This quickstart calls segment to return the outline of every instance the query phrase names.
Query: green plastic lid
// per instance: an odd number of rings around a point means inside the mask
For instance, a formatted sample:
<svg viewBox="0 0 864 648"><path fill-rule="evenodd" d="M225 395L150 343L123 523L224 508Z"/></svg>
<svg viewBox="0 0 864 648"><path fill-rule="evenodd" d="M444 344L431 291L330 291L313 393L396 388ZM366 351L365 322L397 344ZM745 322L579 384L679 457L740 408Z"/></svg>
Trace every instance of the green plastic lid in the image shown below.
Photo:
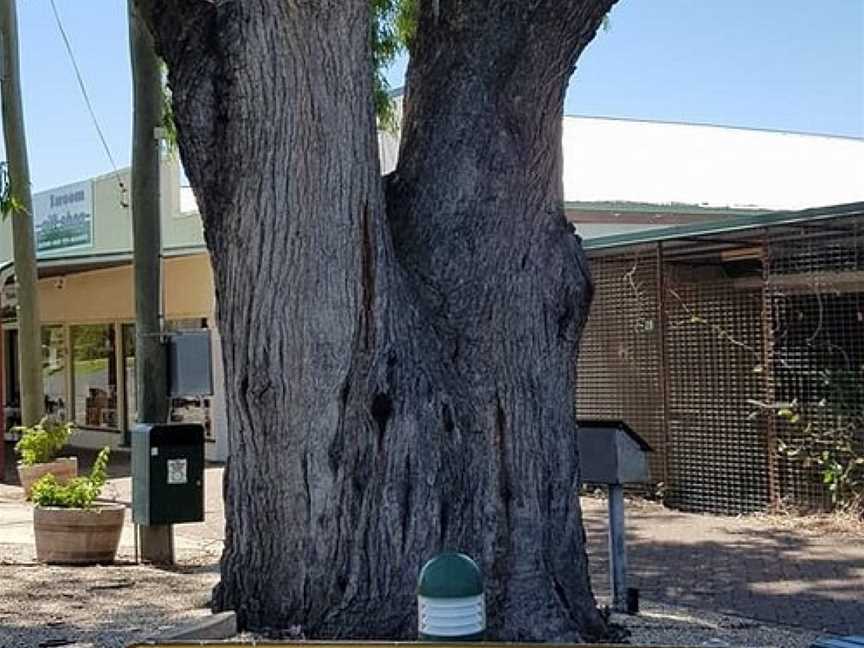
<svg viewBox="0 0 864 648"><path fill-rule="evenodd" d="M483 594L483 578L479 567L475 561L465 554L459 553L445 553L437 556L427 562L420 572L418 584L418 595L430 598L459 598L477 596Z"/></svg>

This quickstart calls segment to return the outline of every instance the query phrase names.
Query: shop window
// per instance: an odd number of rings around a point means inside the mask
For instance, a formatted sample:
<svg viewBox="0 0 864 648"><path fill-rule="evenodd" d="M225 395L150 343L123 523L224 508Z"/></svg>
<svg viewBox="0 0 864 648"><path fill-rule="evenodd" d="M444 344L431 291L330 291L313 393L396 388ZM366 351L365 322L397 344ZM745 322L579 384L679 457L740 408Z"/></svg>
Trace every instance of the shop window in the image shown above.
<svg viewBox="0 0 864 648"><path fill-rule="evenodd" d="M6 430L20 424L20 393L18 365L18 330L8 330L4 332L3 341L4 347L3 351L4 367L4 409L3 414L5 418Z"/></svg>
<svg viewBox="0 0 864 648"><path fill-rule="evenodd" d="M117 388L116 349L114 328L112 324L100 325L75 326L71 328L72 340L73 372L75 422L82 427L117 429L119 425L117 405Z"/></svg>
<svg viewBox="0 0 864 648"><path fill-rule="evenodd" d="M137 386L135 356L136 349L135 348L135 324L123 324L122 329L123 366L125 374L126 422L126 426L128 430L132 429L137 421Z"/></svg>
<svg viewBox="0 0 864 648"><path fill-rule="evenodd" d="M171 400L171 407L170 418L171 422L193 423L201 424L204 428L205 438L208 440L215 440L211 419L211 407L209 398L203 397L201 398L175 398Z"/></svg>
<svg viewBox="0 0 864 648"><path fill-rule="evenodd" d="M42 329L42 366L45 406L45 413L65 421L67 417L66 374L66 351L64 333L62 326L49 326Z"/></svg>

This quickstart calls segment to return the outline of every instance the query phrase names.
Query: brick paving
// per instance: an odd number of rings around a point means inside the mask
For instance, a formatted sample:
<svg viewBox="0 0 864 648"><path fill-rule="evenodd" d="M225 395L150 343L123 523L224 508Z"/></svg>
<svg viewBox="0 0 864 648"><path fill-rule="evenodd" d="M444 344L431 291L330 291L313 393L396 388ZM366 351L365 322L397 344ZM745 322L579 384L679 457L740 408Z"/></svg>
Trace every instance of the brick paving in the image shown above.
<svg viewBox="0 0 864 648"><path fill-rule="evenodd" d="M817 532L758 517L726 517L675 512L649 502L627 500L629 586L639 588L643 599L733 614L764 621L841 634L864 634L864 537L847 534ZM606 501L594 498L582 498L594 589L599 598L608 599L608 553L606 549Z"/></svg>
<svg viewBox="0 0 864 648"><path fill-rule="evenodd" d="M643 500L627 500L627 516L630 586L640 588L642 600L728 613L770 623L775 623L840 634L864 634L864 535L823 533L761 517L727 517L677 512ZM217 557L222 537L221 467L209 467L206 478L206 522L176 526L176 538L182 546L203 547ZM608 558L606 548L606 501L588 496L582 499L594 590L602 604L608 597ZM118 501L130 502L128 456L118 452L112 456L112 478L107 494ZM18 502L6 502L9 528L0 528L0 536L11 534L16 525L9 515ZM84 471L89 468L93 452L77 452ZM7 479L16 477L7 469Z"/></svg>

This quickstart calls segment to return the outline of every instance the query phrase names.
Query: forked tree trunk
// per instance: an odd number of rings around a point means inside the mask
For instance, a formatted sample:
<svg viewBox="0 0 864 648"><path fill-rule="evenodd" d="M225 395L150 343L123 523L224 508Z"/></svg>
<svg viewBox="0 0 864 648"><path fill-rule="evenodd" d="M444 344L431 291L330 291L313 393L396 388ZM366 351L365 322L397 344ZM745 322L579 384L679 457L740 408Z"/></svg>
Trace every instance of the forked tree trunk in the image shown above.
<svg viewBox="0 0 864 648"><path fill-rule="evenodd" d="M445 548L463 550L479 560L487 577L490 638L559 641L601 637L606 631L590 590L579 502L573 402L575 354L592 292L581 249L562 215L560 124L564 90L577 57L613 1L423 2L409 75L401 159L385 190L379 176L371 86L368 4L361 0L330 2L140 2L169 66L182 157L199 202L214 269L225 360L230 456L226 477L226 547L214 605L237 610L242 625L252 628L299 626L308 637L407 638L416 634L415 580L423 562Z"/></svg>

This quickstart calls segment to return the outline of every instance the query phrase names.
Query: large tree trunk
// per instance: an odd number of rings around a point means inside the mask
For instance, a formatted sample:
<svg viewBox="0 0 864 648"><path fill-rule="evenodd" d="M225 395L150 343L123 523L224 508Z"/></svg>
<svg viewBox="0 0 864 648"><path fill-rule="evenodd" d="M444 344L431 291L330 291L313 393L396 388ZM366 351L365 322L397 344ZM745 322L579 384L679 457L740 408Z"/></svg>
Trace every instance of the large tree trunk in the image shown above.
<svg viewBox="0 0 864 648"><path fill-rule="evenodd" d="M330 2L139 2L146 11L170 70L181 153L201 208L214 268L225 362L230 457L226 477L226 547L214 605L237 610L243 626L254 628L299 626L309 637L408 638L416 633L415 581L422 563L443 549L460 549L479 559L486 575L490 636L499 639L560 640L601 637L606 631L590 590L579 502L573 402L575 354L591 293L581 248L562 216L560 125L563 96L574 62L612 2L428 2L422 8L410 69L401 159L384 195L378 164L371 87L368 4L361 0Z"/></svg>

